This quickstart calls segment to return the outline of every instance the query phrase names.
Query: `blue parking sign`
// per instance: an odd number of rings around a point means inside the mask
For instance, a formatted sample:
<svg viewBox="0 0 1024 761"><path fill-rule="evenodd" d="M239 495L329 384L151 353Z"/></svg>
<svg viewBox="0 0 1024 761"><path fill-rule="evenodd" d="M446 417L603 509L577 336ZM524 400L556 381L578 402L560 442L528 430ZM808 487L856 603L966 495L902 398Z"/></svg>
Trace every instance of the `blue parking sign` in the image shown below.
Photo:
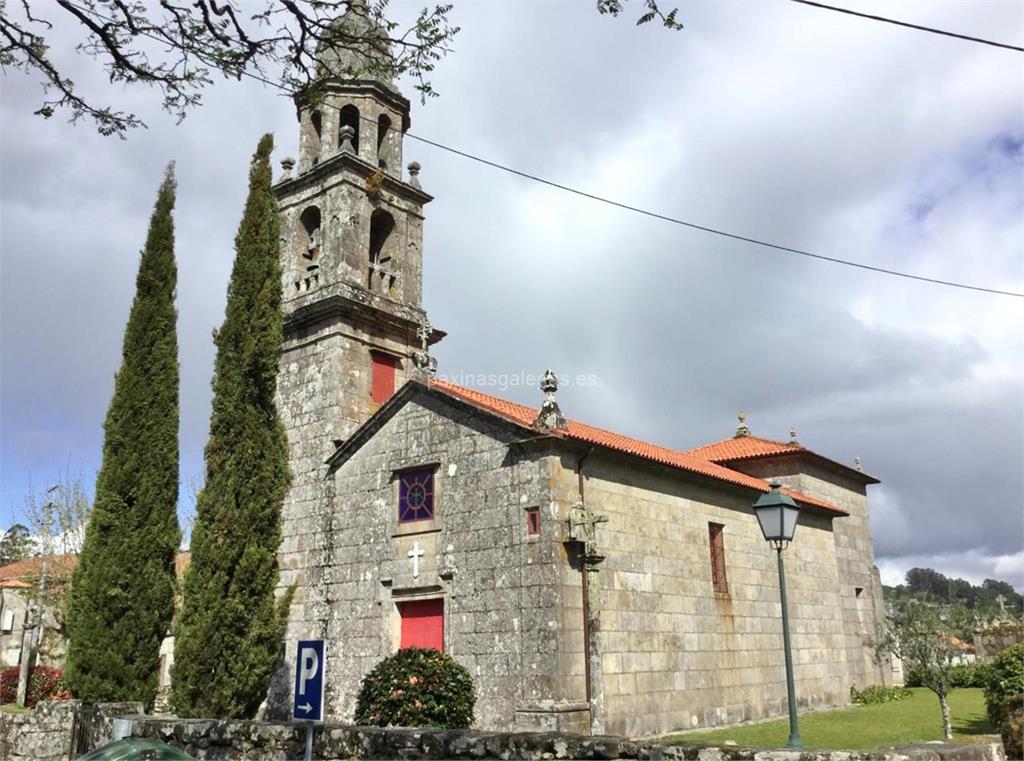
<svg viewBox="0 0 1024 761"><path fill-rule="evenodd" d="M321 721L323 717L325 657L325 640L306 640L298 642L297 650L293 712L293 718L302 720Z"/></svg>

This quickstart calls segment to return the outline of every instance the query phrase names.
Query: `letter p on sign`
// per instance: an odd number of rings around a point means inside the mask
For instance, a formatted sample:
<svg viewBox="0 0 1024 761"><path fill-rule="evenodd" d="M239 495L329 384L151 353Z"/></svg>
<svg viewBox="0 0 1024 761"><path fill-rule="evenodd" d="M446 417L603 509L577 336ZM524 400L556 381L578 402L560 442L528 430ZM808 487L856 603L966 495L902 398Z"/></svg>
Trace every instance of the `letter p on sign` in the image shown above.
<svg viewBox="0 0 1024 761"><path fill-rule="evenodd" d="M325 643L322 639L297 642L295 682L293 701L293 717L300 720L321 721L323 714L324 677L325 663Z"/></svg>

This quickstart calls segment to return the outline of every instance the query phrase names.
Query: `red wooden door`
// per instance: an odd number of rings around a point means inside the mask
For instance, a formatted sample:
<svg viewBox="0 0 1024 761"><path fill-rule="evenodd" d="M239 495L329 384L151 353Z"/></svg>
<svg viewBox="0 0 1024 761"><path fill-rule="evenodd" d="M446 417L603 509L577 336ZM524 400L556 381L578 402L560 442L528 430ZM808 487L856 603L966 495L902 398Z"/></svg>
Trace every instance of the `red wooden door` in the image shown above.
<svg viewBox="0 0 1024 761"><path fill-rule="evenodd" d="M395 392L395 359L388 355L374 352L371 353L372 363L371 386L371 401L376 404L384 404Z"/></svg>
<svg viewBox="0 0 1024 761"><path fill-rule="evenodd" d="M443 599L434 599L405 602L400 604L401 626L401 648L415 647L436 649L440 651L444 649L444 610Z"/></svg>

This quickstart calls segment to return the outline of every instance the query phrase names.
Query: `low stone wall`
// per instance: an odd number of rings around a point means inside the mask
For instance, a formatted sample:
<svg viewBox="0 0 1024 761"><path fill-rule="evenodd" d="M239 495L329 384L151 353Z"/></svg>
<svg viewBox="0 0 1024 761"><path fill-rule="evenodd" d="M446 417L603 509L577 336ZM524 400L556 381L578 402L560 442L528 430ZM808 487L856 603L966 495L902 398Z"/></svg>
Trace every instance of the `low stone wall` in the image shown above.
<svg viewBox="0 0 1024 761"><path fill-rule="evenodd" d="M34 710L21 713L0 712L0 761L65 761L71 757L74 727L81 705L79 701L61 701L57 702L41 702Z"/></svg>
<svg viewBox="0 0 1024 761"><path fill-rule="evenodd" d="M114 718L126 714L141 714L142 703L115 703L95 705L84 705L78 700L40 702L34 710L17 713L0 711L0 761L70 761L86 751L111 741Z"/></svg>
<svg viewBox="0 0 1024 761"><path fill-rule="evenodd" d="M330 725L316 727L313 758L328 761L355 759L498 759L505 761L550 761L566 759L636 759L640 761L684 760L705 761L1006 761L999 738L976 744L925 744L864 752L768 750L700 745L673 746L631 741L616 737L593 737L554 733L504 733L464 731L389 729ZM300 722L283 722L189 720L132 716L132 735L165 741L204 761L243 759L250 761L280 761L303 758L306 727Z"/></svg>

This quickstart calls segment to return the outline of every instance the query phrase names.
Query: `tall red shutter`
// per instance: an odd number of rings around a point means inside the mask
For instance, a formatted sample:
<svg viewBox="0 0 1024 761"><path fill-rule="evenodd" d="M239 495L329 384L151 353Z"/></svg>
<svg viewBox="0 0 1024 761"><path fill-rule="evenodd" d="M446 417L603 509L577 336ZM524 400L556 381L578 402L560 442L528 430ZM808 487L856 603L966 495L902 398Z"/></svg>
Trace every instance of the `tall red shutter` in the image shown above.
<svg viewBox="0 0 1024 761"><path fill-rule="evenodd" d="M401 648L417 647L444 650L444 606L443 599L432 599L401 603L399 607L401 618Z"/></svg>
<svg viewBox="0 0 1024 761"><path fill-rule="evenodd" d="M376 352L372 352L371 400L377 404L383 404L395 393L395 369L396 361L394 357Z"/></svg>

